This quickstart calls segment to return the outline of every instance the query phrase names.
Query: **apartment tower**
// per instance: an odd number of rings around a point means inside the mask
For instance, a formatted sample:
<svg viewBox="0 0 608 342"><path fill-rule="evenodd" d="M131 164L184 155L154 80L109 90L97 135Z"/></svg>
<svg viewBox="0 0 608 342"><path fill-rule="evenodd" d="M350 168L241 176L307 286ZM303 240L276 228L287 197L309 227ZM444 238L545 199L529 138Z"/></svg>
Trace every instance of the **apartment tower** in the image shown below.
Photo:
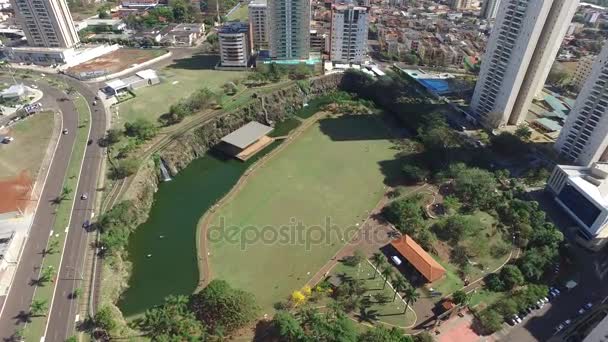
<svg viewBox="0 0 608 342"><path fill-rule="evenodd" d="M270 51L270 58L278 60L306 60L309 58L310 46L310 30L311 8L310 0L268 0L269 37Z"/></svg>
<svg viewBox="0 0 608 342"><path fill-rule="evenodd" d="M451 9L458 11L465 9L467 9L471 7L471 4L472 0L450 0L450 5Z"/></svg>
<svg viewBox="0 0 608 342"><path fill-rule="evenodd" d="M69 48L73 47L79 43L79 37L75 27L67 4L65 0L11 0L11 4L15 11L15 15L21 24L29 46L35 47L52 48Z"/></svg>
<svg viewBox="0 0 608 342"><path fill-rule="evenodd" d="M332 9L331 38L330 37L331 45L330 57L331 61L341 63L362 63L366 55L366 51L368 32L368 16L366 7L354 6L352 3L347 5L334 5Z"/></svg>
<svg viewBox="0 0 608 342"><path fill-rule="evenodd" d="M268 49L268 41L269 43L268 34L268 15L267 0L255 0L248 4L250 32L254 50L264 50Z"/></svg>
<svg viewBox="0 0 608 342"><path fill-rule="evenodd" d="M487 20L492 20L496 18L497 14L500 4L501 0L484 0L483 3L481 10L481 17Z"/></svg>
<svg viewBox="0 0 608 342"><path fill-rule="evenodd" d="M604 45L601 54L597 56L590 75L579 94L574 107L568 116L555 145L555 147L562 156L575 165L588 166L596 162L603 162L608 161L608 45Z"/></svg>
<svg viewBox="0 0 608 342"><path fill-rule="evenodd" d="M221 67L247 67L250 56L251 50L249 35L249 29L248 24L241 22L230 22L221 27L218 31L218 37L220 48Z"/></svg>
<svg viewBox="0 0 608 342"><path fill-rule="evenodd" d="M471 104L473 112L484 125L490 128L496 128L506 125L517 125L524 120L534 96L540 93L568 28L578 6L578 0L502 0L495 25L492 31L483 60L479 79L477 83Z"/></svg>

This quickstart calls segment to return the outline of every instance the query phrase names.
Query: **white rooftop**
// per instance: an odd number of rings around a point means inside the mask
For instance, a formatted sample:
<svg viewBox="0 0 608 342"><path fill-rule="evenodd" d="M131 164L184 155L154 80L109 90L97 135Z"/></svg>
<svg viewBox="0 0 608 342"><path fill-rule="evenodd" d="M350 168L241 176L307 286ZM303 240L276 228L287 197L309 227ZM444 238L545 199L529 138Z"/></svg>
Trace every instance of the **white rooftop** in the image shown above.
<svg viewBox="0 0 608 342"><path fill-rule="evenodd" d="M272 131L274 129L272 127L264 125L255 121L252 121L247 124L227 135L221 139L221 141L229 144L241 149L243 149L255 142L265 135Z"/></svg>
<svg viewBox="0 0 608 342"><path fill-rule="evenodd" d="M106 82L106 86L115 90L123 88L127 86L126 82L125 84L121 79L117 79L113 80Z"/></svg>
<svg viewBox="0 0 608 342"><path fill-rule="evenodd" d="M154 79L158 77L156 71L152 69L146 69L136 73L136 75L144 79Z"/></svg>

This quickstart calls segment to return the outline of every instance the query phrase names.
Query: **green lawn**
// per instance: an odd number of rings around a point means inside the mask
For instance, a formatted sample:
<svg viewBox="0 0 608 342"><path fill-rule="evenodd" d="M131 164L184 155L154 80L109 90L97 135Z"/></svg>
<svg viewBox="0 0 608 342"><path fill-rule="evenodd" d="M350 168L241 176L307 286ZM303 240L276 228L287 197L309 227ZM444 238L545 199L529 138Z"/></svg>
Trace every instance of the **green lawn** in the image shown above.
<svg viewBox="0 0 608 342"><path fill-rule="evenodd" d="M43 260L42 269L49 267L54 269L56 275L59 269L62 251L64 247L66 236L65 230L70 220L72 206L79 178L80 169L86 148L90 122L90 118L88 106L85 99L79 96L74 102L78 112L78 130L74 133L77 135L70 158L66 175L64 179L64 186L72 189L71 196L56 206L56 213L53 225L53 234L49 241L49 245L53 240L58 241L58 246L54 253L48 254ZM38 316L32 318L25 330L25 341L39 341L44 334L47 318L46 316ZM45 301L48 308L47 313L50 309L51 301L55 285L53 282L49 282L43 286L38 286L35 291L34 300Z"/></svg>
<svg viewBox="0 0 608 342"><path fill-rule="evenodd" d="M0 144L0 178L12 177L18 175L22 170L27 170L32 179L36 178L42 162L46 153L53 129L54 121L54 112L46 111L37 114L19 122L10 128L7 134L14 137L14 141L9 144Z"/></svg>
<svg viewBox="0 0 608 342"><path fill-rule="evenodd" d="M313 125L254 173L242 189L223 207L219 209L209 232L210 261L212 275L216 278L227 280L234 286L253 292L264 311L268 313L274 303L284 300L293 290L301 288L345 243L349 237L344 237L344 231L354 232L384 194L384 182L387 176L392 177L399 170L393 161L395 152L385 125L378 116L345 116L323 119ZM220 221L224 223L224 229L218 229Z"/></svg>
<svg viewBox="0 0 608 342"><path fill-rule="evenodd" d="M365 281L364 286L367 290L363 296L369 297L371 301L371 305L367 310L366 316L360 312L356 312L352 315L357 321L372 324L378 322L382 322L399 327L406 328L415 323L416 318L413 310L409 310L405 314L406 304L397 296L393 302L394 294L393 290L389 285L384 286L384 280L379 274L374 277L374 268L365 259L359 266L353 267L348 266L341 263L336 265L331 273L336 275L340 275L355 279L361 279ZM390 300L385 303L379 303L374 300L373 296L379 292L384 293Z"/></svg>
<svg viewBox="0 0 608 342"><path fill-rule="evenodd" d="M221 86L229 81L241 80L248 74L244 71L220 71L212 69L219 59L214 56L195 55L194 57L176 61L175 63L158 71L161 80L160 84L135 90L136 98L127 101L118 105L119 116L114 118L113 123L114 127L122 126L126 122L133 121L138 118L146 118L154 122L163 114L167 113L171 105L188 96L198 89L206 87L221 94Z"/></svg>
<svg viewBox="0 0 608 342"><path fill-rule="evenodd" d="M233 21L237 21L235 20L242 21L248 21L248 7L245 3L241 3L241 5L238 9L234 11L228 16L228 20Z"/></svg>

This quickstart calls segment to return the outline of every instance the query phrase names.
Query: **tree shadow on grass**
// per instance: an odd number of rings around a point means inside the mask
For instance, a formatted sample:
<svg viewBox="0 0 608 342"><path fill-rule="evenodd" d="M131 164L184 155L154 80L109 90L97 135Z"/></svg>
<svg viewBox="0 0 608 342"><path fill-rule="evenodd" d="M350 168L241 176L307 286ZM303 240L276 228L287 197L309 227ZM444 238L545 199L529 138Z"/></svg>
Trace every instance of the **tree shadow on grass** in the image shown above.
<svg viewBox="0 0 608 342"><path fill-rule="evenodd" d="M357 318L358 322L366 322L372 324L378 321L378 317L379 315L377 310L372 309L364 307L362 307L359 312L358 314L355 314L355 318Z"/></svg>
<svg viewBox="0 0 608 342"><path fill-rule="evenodd" d="M210 55L196 54L191 57L180 59L176 59L173 64L169 65L168 68L174 69L197 70L214 70L215 65L219 62L219 56L215 55Z"/></svg>

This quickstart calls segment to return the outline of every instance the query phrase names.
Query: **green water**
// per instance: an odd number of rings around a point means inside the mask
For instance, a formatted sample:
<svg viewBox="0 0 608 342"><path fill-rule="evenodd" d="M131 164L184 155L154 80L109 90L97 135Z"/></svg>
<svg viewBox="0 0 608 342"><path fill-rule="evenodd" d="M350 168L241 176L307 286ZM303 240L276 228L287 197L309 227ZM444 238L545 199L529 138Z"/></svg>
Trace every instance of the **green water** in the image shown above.
<svg viewBox="0 0 608 342"><path fill-rule="evenodd" d="M196 226L201 216L234 185L250 165L279 144L275 142L246 162L225 158L213 152L194 161L171 181L160 184L158 192L154 196L154 202L148 220L131 235L128 248L129 260L133 265L132 275L129 281L129 288L122 296L118 304L125 317L132 317L142 313L147 309L162 302L165 297L172 294L190 294L196 289L199 279L196 245Z"/></svg>

